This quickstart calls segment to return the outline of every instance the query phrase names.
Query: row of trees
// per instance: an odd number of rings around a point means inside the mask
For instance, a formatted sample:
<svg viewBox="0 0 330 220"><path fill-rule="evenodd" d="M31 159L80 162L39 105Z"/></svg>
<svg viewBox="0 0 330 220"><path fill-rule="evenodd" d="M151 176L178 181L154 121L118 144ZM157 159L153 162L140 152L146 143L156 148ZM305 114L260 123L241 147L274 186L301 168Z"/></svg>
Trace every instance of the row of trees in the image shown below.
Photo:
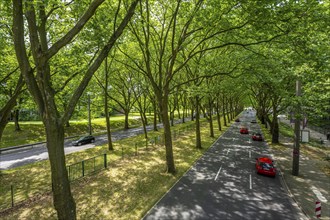
<svg viewBox="0 0 330 220"><path fill-rule="evenodd" d="M278 134L276 114L294 103L302 100L293 99L294 89L292 83L299 77L305 84L305 106L314 105L315 113L320 114L329 110L329 105L315 105L313 99L329 100L329 94L325 92L329 82L324 77L325 73L329 74L328 52L329 45L327 22L329 18L328 3L316 1L253 1L211 0L181 1L123 0L112 2L101 0L62 1L56 0L41 1L25 0L1 1L0 45L1 49L1 82L0 137L8 121L9 116L15 109L18 103L31 104L30 96L37 107L46 130L47 146L51 167L54 198L54 205L60 219L76 219L75 203L72 197L65 164L64 145L64 128L75 113L81 110L80 103L87 92L92 92L94 106L103 111L107 121L109 146L112 150L109 117L110 109L116 107L126 115L134 108L140 112L143 125L147 124L146 112L151 108L154 115L154 125L159 117L164 126L167 172L176 173L174 156L172 150L171 123L175 110L179 113L189 111L196 116L196 148L201 147L201 138L199 132L199 115L202 109L208 117L215 111L218 119L227 112L241 109L249 98L258 111L258 116L271 124L274 142L278 141ZM210 136L214 125L210 119Z"/></svg>

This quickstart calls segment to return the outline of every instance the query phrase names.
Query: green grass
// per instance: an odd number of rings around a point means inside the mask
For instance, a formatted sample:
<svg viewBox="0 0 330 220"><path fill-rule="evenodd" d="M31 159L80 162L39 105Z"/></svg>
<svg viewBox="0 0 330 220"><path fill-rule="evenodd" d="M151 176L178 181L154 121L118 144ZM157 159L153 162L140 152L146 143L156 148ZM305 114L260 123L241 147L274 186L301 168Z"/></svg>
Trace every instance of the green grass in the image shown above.
<svg viewBox="0 0 330 220"><path fill-rule="evenodd" d="M77 206L77 215L78 219L140 219L154 204L192 165L211 145L217 138L209 138L209 128L208 124L204 122L202 128L202 143L203 149L198 151L195 147L195 134L194 129L189 129L195 122L187 122L183 124L172 126L173 136L173 147L175 163L177 171L176 175L170 175L165 172L165 153L164 146L157 144L149 144L148 148L145 147L145 141L143 135L138 136L118 141L114 143L115 152L108 152L106 145L71 154L66 156L67 164L75 163L104 153L108 153L109 168L100 172L95 175L88 176L78 181L72 183L72 190ZM47 160L6 171L1 178L0 204L4 202L4 198L8 197L8 194L3 186L9 186L13 184L18 188L25 189L18 193L23 198L27 195L31 195L41 191L49 189L50 184L49 163ZM44 196L41 200L27 205L12 212L2 217L2 219L57 219L56 213L52 205L52 201L51 196ZM155 137L162 136L162 131L148 133L149 137ZM135 156L135 143L138 143L138 156ZM221 132L215 129L215 137L220 136ZM123 160L122 158L122 148L125 152Z"/></svg>
<svg viewBox="0 0 330 220"><path fill-rule="evenodd" d="M323 161L329 161L330 149L321 144L319 140L311 138L310 139L308 143L300 143L300 150L303 154L316 160L320 162ZM283 151L287 150L288 146L281 143L279 143L275 144L270 141L272 139L270 131L263 126L261 126L262 131L266 140L270 146L273 150ZM288 138L289 141L291 141L293 147L294 135L294 130L291 126L284 123L281 123L279 127L280 129L280 135L283 137ZM326 174L330 176L330 163L324 163L323 165L319 165L321 170Z"/></svg>
<svg viewBox="0 0 330 220"><path fill-rule="evenodd" d="M30 144L38 142L42 142L46 140L44 128L42 122L20 122L21 131L15 131L14 127L14 123L10 122L6 127L3 134L2 139L0 143L0 148L3 148L13 146L17 146L26 144ZM70 127L65 127L65 137L80 136L88 133L88 120L84 121L70 121ZM93 133L101 134L106 132L106 122L104 117L99 119L92 119L92 129ZM118 116L120 115L110 117L111 130L123 129L124 125L124 116ZM136 118L133 113L129 118L129 123L130 127L134 127L142 125L140 120Z"/></svg>

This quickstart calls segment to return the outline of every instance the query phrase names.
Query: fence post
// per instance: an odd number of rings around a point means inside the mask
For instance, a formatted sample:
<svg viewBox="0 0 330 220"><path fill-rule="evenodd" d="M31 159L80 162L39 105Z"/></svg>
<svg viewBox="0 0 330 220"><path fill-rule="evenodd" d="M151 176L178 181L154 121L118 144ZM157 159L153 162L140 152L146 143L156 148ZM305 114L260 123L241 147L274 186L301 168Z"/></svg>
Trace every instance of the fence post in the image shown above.
<svg viewBox="0 0 330 220"><path fill-rule="evenodd" d="M84 167L84 159L82 162L82 176L84 177L85 172Z"/></svg>
<svg viewBox="0 0 330 220"><path fill-rule="evenodd" d="M95 158L97 157L94 157L93 159L93 163L94 173L95 171Z"/></svg>
<svg viewBox="0 0 330 220"><path fill-rule="evenodd" d="M137 143L135 143L135 154L137 157L138 152L137 154Z"/></svg>
<svg viewBox="0 0 330 220"><path fill-rule="evenodd" d="M13 185L11 185L11 206L14 207L14 192Z"/></svg>
<svg viewBox="0 0 330 220"><path fill-rule="evenodd" d="M107 168L107 154L104 154L104 168Z"/></svg>

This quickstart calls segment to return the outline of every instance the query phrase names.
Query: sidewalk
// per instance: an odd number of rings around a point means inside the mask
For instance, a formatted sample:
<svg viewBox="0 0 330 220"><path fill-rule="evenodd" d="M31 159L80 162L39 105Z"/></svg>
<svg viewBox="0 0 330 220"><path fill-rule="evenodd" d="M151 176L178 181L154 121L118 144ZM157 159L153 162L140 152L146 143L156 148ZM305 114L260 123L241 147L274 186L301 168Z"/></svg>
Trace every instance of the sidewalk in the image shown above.
<svg viewBox="0 0 330 220"><path fill-rule="evenodd" d="M313 219L330 220L330 177L329 173L330 165L330 161L322 158L322 160L313 158L312 156L307 156L304 152L309 145L305 143L306 146L301 146L300 157L299 176L292 176L292 157L293 139L282 137L279 141L284 145L281 149L277 148L272 148L272 153L273 153L277 163L277 167L280 169L284 183L289 193L309 219ZM315 205L316 201L321 202L321 218L317 218L315 212ZM324 136L312 130L310 133L311 138L316 139ZM325 167L328 167L328 175L323 171ZM329 146L329 140L325 143Z"/></svg>

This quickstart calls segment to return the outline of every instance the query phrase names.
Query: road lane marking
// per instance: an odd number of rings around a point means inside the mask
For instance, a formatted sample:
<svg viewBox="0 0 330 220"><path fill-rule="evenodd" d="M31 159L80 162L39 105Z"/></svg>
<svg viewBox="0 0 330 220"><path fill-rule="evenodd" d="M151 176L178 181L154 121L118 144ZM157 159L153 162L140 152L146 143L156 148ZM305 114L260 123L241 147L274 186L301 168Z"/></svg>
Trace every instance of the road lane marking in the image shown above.
<svg viewBox="0 0 330 220"><path fill-rule="evenodd" d="M249 177L250 179L250 189L252 189L252 178L251 173Z"/></svg>
<svg viewBox="0 0 330 220"><path fill-rule="evenodd" d="M218 171L216 177L215 175L215 179L213 180L217 180L218 176L221 171L222 167L222 164Z"/></svg>
<svg viewBox="0 0 330 220"><path fill-rule="evenodd" d="M249 151L249 158L251 158L251 151Z"/></svg>

